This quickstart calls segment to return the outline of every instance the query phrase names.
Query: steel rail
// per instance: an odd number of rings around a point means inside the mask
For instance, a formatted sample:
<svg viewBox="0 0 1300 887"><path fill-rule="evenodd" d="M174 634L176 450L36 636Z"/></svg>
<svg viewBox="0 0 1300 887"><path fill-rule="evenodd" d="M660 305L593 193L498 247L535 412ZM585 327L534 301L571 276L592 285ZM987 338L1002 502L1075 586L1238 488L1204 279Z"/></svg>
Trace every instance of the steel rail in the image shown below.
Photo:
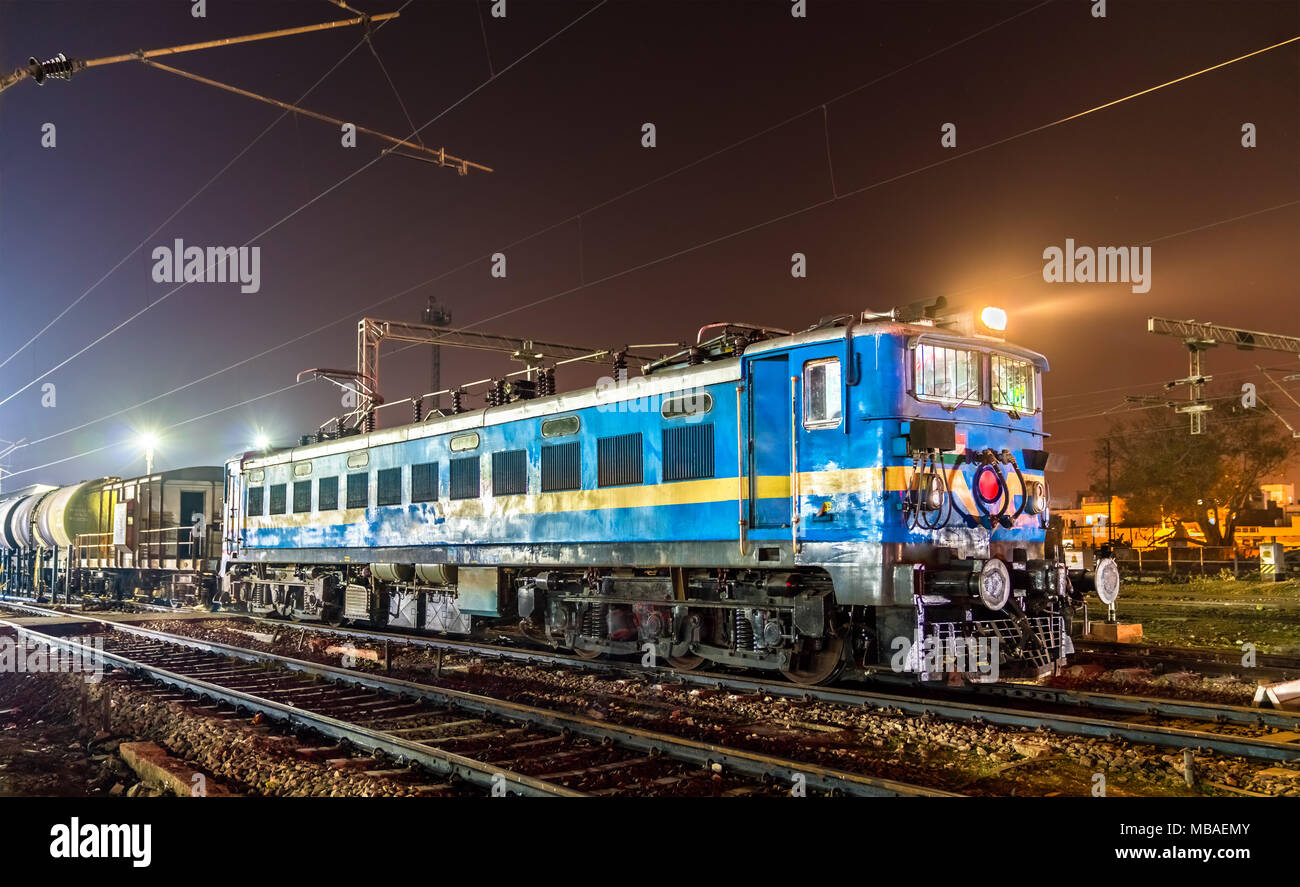
<svg viewBox="0 0 1300 887"><path fill-rule="evenodd" d="M1255 738L1227 736L1206 731L1147 725L1064 714L1028 711L1014 708L831 687L811 687L720 673L679 671L668 668L634 668L610 662L597 662L547 652L441 639L288 622L241 615L254 621L371 640L418 645L506 659L596 670L623 676L659 676L688 684L799 699L810 699L837 704L895 709L914 714L931 714L952 719L1034 729L1044 726L1060 733L1185 748L1204 748L1242 757L1282 761L1300 760L1300 745ZM1016 684L977 685L956 692L977 696L1001 696L1058 705L1215 722L1224 721L1297 729L1300 725L1300 713L1160 698L1034 687ZM94 620L128 630L150 631L105 620ZM189 642L207 644L216 643L187 638ZM47 615L68 615L46 610Z"/></svg>
<svg viewBox="0 0 1300 887"><path fill-rule="evenodd" d="M961 797L959 794L822 766L601 721L476 694L375 675L264 652L93 618L89 620L123 633L253 662L272 663L287 669L414 698L423 699L467 711L582 736L615 745L706 767L716 764L751 779L792 781L801 776L807 788L851 796L875 797ZM104 653L139 669L184 681L214 686L112 654ZM364 731L360 745L379 740L398 742L416 749L423 747L337 721L345 729ZM58 638L0 620L1 624L38 638ZM302 710L261 700L296 717L308 714ZM478 764L490 774L501 772ZM409 755L403 750L393 754Z"/></svg>
<svg viewBox="0 0 1300 887"><path fill-rule="evenodd" d="M1300 712L1173 699L1034 686L1012 683L998 683L958 689L944 687L943 692L1006 697L1081 708L1091 708L1157 716L1187 718L1210 722L1228 722L1278 727L1293 730L1300 729ZM783 687L797 695L830 701L828 688L766 683L758 680L724 674L630 667L616 662L601 662L545 651L357 629L289 623L264 617L242 616L259 623L281 627L291 627L378 642L415 645L460 652L478 652L488 657L557 665L641 677L659 675L691 681L692 676L723 682L738 689ZM863 677L878 680L882 678L904 684L915 684L907 676L868 671Z"/></svg>
<svg viewBox="0 0 1300 887"><path fill-rule="evenodd" d="M1134 659L1155 660L1165 663L1176 662L1192 664L1201 663L1234 666L1242 671L1250 671L1254 668L1300 671L1300 657L1266 653L1255 653L1256 667L1248 667L1241 664L1243 651L1208 648L1162 646L1151 644L1114 643L1097 641L1078 641L1076 645L1076 653L1109 656L1127 656Z"/></svg>
<svg viewBox="0 0 1300 887"><path fill-rule="evenodd" d="M0 625L10 629L20 636L38 643L76 653L86 659L122 668L184 690L190 690L245 709L316 730L336 740L346 740L359 747L419 763L441 776L458 778L489 789L501 782L521 795L543 797L583 797L587 794L556 784L481 763L472 759L423 745L382 732L215 684L198 678L190 677L87 645L75 640L45 633L1 619Z"/></svg>
<svg viewBox="0 0 1300 887"><path fill-rule="evenodd" d="M1016 683L993 683L957 688L944 686L935 690L946 693L976 696L991 696L1085 709L1109 710L1162 717L1191 719L1209 722L1225 722L1300 730L1300 712L1169 698L1110 693ZM873 680L912 684L903 674L871 672L870 676Z"/></svg>

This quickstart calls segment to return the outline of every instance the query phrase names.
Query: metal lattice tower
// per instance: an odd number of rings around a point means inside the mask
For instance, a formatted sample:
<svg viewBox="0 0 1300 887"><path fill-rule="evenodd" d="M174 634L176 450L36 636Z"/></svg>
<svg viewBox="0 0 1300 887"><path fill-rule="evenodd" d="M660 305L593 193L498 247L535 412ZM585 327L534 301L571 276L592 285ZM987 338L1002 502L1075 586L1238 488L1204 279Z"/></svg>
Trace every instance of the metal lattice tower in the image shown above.
<svg viewBox="0 0 1300 887"><path fill-rule="evenodd" d="M1205 351L1220 344L1230 344L1241 350L1266 350L1300 355L1300 337L1248 330L1189 320L1177 320L1153 316L1148 318L1148 332L1181 338L1189 351L1189 375L1165 384L1167 389L1187 384L1189 393L1187 405L1175 407L1176 412L1189 414L1190 434L1201 434L1204 430L1205 414L1214 408L1203 397L1204 385L1213 378L1203 372L1203 356Z"/></svg>

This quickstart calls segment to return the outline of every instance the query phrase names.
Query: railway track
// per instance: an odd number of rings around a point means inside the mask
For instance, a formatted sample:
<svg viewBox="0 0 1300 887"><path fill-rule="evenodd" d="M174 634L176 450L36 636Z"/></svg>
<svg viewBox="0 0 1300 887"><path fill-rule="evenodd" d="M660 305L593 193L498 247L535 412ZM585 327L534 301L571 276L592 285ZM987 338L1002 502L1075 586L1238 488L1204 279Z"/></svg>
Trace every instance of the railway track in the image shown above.
<svg viewBox="0 0 1300 887"><path fill-rule="evenodd" d="M645 677L647 672L691 686L879 709L1015 728L1045 728L1064 734L1179 748L1202 749L1244 758L1283 762L1300 761L1300 743L1243 734L1272 728L1286 734L1300 734L1300 713L1166 698L1070 690L1025 684L1004 683L952 688L919 687L906 676L885 672L868 672L857 677L896 688L901 692L885 692L845 686L810 687L728 673L642 668L607 660L591 660L535 649L461 640L392 634L359 629L288 623L257 617L240 616L256 622L379 643L416 645L481 657L597 671L616 676ZM1198 724L1196 729L1150 722L1159 720ZM29 610L53 616L53 612L26 604ZM190 643L212 643L187 639Z"/></svg>
<svg viewBox="0 0 1300 887"><path fill-rule="evenodd" d="M1240 651L1199 648L1086 641L1075 641L1076 653L1080 661L1092 661L1110 668L1126 666L1144 668L1165 672L1186 670L1211 675L1230 675L1273 681L1300 679L1300 657L1261 653L1255 653L1255 666L1245 666L1242 662L1244 653Z"/></svg>
<svg viewBox="0 0 1300 887"><path fill-rule="evenodd" d="M54 625L38 629L0 622L28 640L73 652L146 679L303 728L402 763L418 765L448 780L467 782L491 791L538 796L620 795L714 795L722 782L726 794L787 794L791 786L801 783L808 791L855 796L956 796L947 792L605 722L528 705L404 681L140 628L99 621L103 648L53 633ZM84 617L63 624L85 624Z"/></svg>
<svg viewBox="0 0 1300 887"><path fill-rule="evenodd" d="M1112 712L1120 716L1196 721L1216 725L1228 724L1300 732L1300 713L1166 698L1073 690L1018 683L994 683L955 688L923 688L938 700L968 698L1004 700L1018 704L1017 709L1024 713L1026 704L1050 706L1065 714L1072 712L1086 718L1096 712ZM613 661L592 660L522 647L377 632L362 629L319 626L297 626L305 629L375 643L402 643L502 659L598 671L630 677L644 676L647 670ZM729 674L658 669L653 671L686 683L746 692L858 705L876 705L913 710L896 704L899 696L876 694L844 687L808 687ZM1228 753L1282 760L1300 756L1300 745L1269 743L1259 746L1239 743ZM916 683L906 676L883 671L861 673L858 679L917 691ZM1046 726L1066 732L1076 732L1067 721L1054 725L1018 720L1012 710L1001 723L1011 726ZM285 627L284 621L245 616L263 624ZM1147 743L1154 738L1139 738L1132 730L1115 735ZM1109 735L1088 730L1079 735Z"/></svg>
<svg viewBox="0 0 1300 887"><path fill-rule="evenodd" d="M859 678L907 689L906 695L872 692L846 687L808 687L729 674L655 669L654 673L695 686L848 705L886 708L969 721L984 721L1010 727L1047 728L1063 733L1193 749L1210 749L1229 755L1276 761L1300 760L1300 744L1144 723L1148 719L1191 721L1215 727L1272 728L1289 733L1300 733L1300 713L1154 697L1081 691L1013 683L974 685L963 688L920 688L905 676L884 672L864 673ZM628 677L645 677L646 669L611 661L598 661L521 647L392 634L349 628L298 626L308 630L377 643L405 643L485 657L597 671ZM258 622L284 627L284 621L255 618ZM1107 712L1125 720L1098 717L1097 712ZM1001 706L988 705L988 699L1000 700Z"/></svg>

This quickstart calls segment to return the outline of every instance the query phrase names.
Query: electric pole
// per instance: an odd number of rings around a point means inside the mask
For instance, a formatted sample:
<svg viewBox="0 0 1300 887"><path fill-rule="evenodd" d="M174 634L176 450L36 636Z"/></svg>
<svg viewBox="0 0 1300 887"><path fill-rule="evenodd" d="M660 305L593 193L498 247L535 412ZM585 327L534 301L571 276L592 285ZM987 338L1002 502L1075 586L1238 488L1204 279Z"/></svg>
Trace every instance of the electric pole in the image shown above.
<svg viewBox="0 0 1300 887"><path fill-rule="evenodd" d="M1111 440L1108 436L1105 441L1106 475L1107 513L1107 545L1113 544L1113 533L1112 529L1113 519L1112 508L1113 498L1111 468L1112 463L1111 452Z"/></svg>
<svg viewBox="0 0 1300 887"><path fill-rule="evenodd" d="M452 321L452 315L448 309L438 305L436 297L430 295L422 315L422 323L430 326L445 327L450 325ZM441 346L435 342L431 346L430 385L430 391L437 392L441 391L440 368ZM441 394L434 394L431 409L441 411Z"/></svg>

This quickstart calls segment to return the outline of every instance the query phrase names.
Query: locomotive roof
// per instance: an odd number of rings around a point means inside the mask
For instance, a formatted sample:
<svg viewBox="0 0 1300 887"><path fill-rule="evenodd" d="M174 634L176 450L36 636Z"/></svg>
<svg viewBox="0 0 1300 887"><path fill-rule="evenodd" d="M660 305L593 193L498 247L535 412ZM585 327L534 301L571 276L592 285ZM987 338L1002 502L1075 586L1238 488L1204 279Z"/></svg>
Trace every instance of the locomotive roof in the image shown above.
<svg viewBox="0 0 1300 887"><path fill-rule="evenodd" d="M651 376L629 377L626 388L618 386L590 387L539 398L465 412L457 415L430 418L417 424L409 424L283 450L242 461L245 467L262 467L368 448L374 446L488 427L509 422L550 416L629 399L669 394L690 388L740 380L740 359L732 358L699 365L669 368ZM240 462L242 457L228 461Z"/></svg>
<svg viewBox="0 0 1300 887"><path fill-rule="evenodd" d="M628 399L668 394L688 388L740 380L741 358L730 358L698 364L666 367L649 376L629 378L627 390L617 386L591 387L443 417L432 417L417 424L408 424L363 434L280 450L254 458L235 457L228 462L241 462L245 468L264 467L369 448L374 446L487 427L509 422L549 416ZM899 323L888 319L854 323L853 337L895 335L969 348L991 349L1030 361L1043 371L1049 368L1043 355L997 339L961 336L931 325ZM746 348L745 356L842 339L846 336L848 326L827 326L760 341Z"/></svg>
<svg viewBox="0 0 1300 887"><path fill-rule="evenodd" d="M975 336L962 336L944 328L926 324L911 324L885 319L853 323L853 336L894 335L963 347L995 350L1030 361L1041 371L1047 371L1050 365L1042 354L995 338ZM804 331L755 343L745 350L745 356L845 338L848 326L828 326Z"/></svg>

